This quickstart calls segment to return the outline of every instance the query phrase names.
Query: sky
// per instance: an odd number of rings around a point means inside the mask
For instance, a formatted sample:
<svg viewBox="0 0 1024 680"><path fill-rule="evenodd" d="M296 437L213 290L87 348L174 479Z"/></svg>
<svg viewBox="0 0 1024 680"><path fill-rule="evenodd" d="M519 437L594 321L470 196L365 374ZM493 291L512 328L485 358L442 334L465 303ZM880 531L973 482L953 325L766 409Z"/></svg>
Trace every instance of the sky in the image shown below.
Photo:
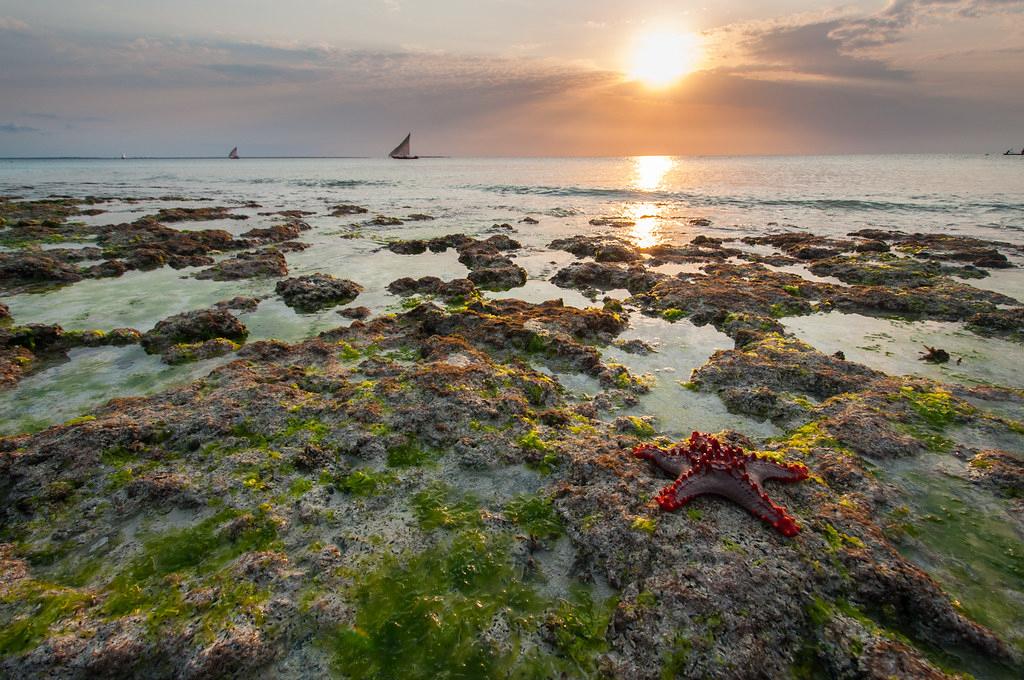
<svg viewBox="0 0 1024 680"><path fill-rule="evenodd" d="M463 156L604 156L661 154L803 154L919 152L997 152L1024 145L1024 0L879 0L837 4L795 0L773 2L617 0L0 0L0 156L158 156L223 155L236 144L244 155L384 155L411 130L414 153ZM638 49L664 33L686 36L698 46L692 71L662 87L634 78L631 64Z"/></svg>

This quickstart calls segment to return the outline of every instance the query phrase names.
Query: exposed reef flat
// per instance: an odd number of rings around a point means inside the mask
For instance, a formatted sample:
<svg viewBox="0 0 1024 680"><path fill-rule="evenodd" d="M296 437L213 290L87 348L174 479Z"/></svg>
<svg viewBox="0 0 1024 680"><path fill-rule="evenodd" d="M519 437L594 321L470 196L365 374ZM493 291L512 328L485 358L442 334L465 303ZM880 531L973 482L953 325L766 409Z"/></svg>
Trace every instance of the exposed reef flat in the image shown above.
<svg viewBox="0 0 1024 680"><path fill-rule="evenodd" d="M318 211L279 206L161 207L125 223L106 220L118 200L1 200L0 287L15 299L0 308L0 364L8 395L80 352L133 350L168 372L209 363L199 376L148 396L120 396L62 423L0 438L0 675L15 677L489 677L678 677L1013 678L1024 672L1024 394L1019 387L957 379L980 359L958 348L939 366L916 360L925 343L902 347L916 373L899 374L844 358L841 328L827 353L786 325L788 321L833 317L954 325L964 347L1020 348L1023 307L1011 294L972 286L1014 269L1023 253L1010 243L876 230L828 237L799 232L735 239L723 234L649 245L623 238L624 218L594 218L617 232L553 237L523 218L516 235L445 231L419 207L369 208L327 199ZM670 446L678 436L676 424L645 411L654 399L709 403L735 425L714 434L724 444L809 475L798 485L764 485L795 522L783 535L720 497L703 496L670 514L657 505L664 474L631 454L638 445ZM77 320L27 324L24 296L60 295L122 279L128 283L154 276L187 292L178 307L106 332L73 328ZM662 339L629 336L642 323L696 330L724 341L687 366L672 365L681 350ZM317 252L354 215L371 234L347 239L369 265L350 272ZM311 325L292 342L276 340L269 313ZM782 434L766 438L745 426L757 421Z"/></svg>

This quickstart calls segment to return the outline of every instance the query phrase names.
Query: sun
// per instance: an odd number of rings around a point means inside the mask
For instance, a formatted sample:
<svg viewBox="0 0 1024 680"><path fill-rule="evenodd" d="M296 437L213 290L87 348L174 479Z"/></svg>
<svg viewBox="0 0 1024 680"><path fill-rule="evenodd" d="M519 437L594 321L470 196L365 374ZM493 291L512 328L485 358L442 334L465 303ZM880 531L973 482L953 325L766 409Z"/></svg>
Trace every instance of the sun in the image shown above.
<svg viewBox="0 0 1024 680"><path fill-rule="evenodd" d="M659 31L642 34L637 40L631 52L629 67L630 77L652 87L665 87L695 70L699 65L702 55L700 38L696 34L687 32Z"/></svg>

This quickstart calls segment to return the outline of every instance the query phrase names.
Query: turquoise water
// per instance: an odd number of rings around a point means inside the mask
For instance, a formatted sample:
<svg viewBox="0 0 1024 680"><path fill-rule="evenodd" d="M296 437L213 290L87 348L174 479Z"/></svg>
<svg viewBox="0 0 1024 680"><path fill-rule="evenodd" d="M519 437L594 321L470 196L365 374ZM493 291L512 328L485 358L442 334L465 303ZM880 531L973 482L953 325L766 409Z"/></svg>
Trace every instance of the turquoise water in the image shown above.
<svg viewBox="0 0 1024 680"><path fill-rule="evenodd" d="M551 240L579 233L611 233L646 247L661 242L684 242L699 234L732 238L795 229L838 235L866 227L975 235L1024 245L1024 161L998 156L905 156L767 157L652 157L585 159L423 159L410 163L382 159L0 160L0 194L34 199L52 195L133 197L96 206L108 212L81 220L92 224L126 223L164 207L227 205L251 219L173 224L178 229L221 228L236 234L280 219L257 213L288 209L312 211L300 239L313 247L286 255L292 276L321 272L352 279L367 289L353 304L369 306L376 313L399 311L401 300L385 291L387 283L402 276L436 275L449 279L466 275L454 252L400 257L380 248L387 240L453 233L486 234L493 224L511 223L524 247L515 257L531 276L526 287L499 294L537 301L559 297L576 307L593 304L577 292L557 288L547 280L574 257L544 248ZM132 327L145 331L164 317L238 295L266 297L255 312L238 314L256 339L275 337L293 342L349 321L330 309L314 314L297 314L274 296L274 280L223 282L194 280L191 270L129 273L117 279L88 280L50 292L12 296L4 300L19 323L59 323L69 329ZM146 393L195 377L198 367L168 367L129 348L74 354L67 364L50 367L14 389L0 393L0 432L11 432L73 417L111 397ZM609 360L622 361L638 372L657 372L659 388L643 403L668 431L684 431L720 403L697 403L676 384L723 343L723 336L707 329L686 333L638 323L629 337L663 336L664 352L644 360L609 349ZM1021 385L1011 360L985 361L983 357L1011 355L1019 346L958 334L958 351L973 357L969 365L940 377ZM915 345L935 327L892 334L905 349L890 348L861 358L869 364L891 353L917 357ZM1024 277L1017 269L1000 271L977 285L1022 297ZM435 220L383 227L364 224L374 214L403 217L413 213L431 214ZM794 330L810 338L828 337L831 321L794 322ZM329 217L329 206L351 202L369 208L368 216ZM628 218L633 226L615 227L589 225L597 217ZM916 365L912 359L884 367L900 371ZM540 221L536 226L519 222L529 214ZM714 413L713 422L727 422L728 414ZM710 226L693 226L695 218L711 220ZM762 429L748 423L752 435Z"/></svg>

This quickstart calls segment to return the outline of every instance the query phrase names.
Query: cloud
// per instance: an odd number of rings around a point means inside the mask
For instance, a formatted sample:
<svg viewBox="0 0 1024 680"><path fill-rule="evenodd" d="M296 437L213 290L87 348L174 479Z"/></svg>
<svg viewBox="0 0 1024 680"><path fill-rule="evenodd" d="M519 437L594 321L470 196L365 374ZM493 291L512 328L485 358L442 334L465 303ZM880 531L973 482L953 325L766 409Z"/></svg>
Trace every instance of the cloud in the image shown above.
<svg viewBox="0 0 1024 680"><path fill-rule="evenodd" d="M12 17L0 16L0 31L3 31L15 33L28 33L30 29L28 24Z"/></svg>
<svg viewBox="0 0 1024 680"><path fill-rule="evenodd" d="M80 115L68 115L45 112L29 111L20 114L18 117L61 122L64 123L77 123L106 122L108 119L96 116Z"/></svg>
<svg viewBox="0 0 1024 680"><path fill-rule="evenodd" d="M0 133L11 134L36 133L42 133L40 129L28 126L24 126L11 123L2 123L0 126Z"/></svg>
<svg viewBox="0 0 1024 680"><path fill-rule="evenodd" d="M839 19L794 25L782 25L750 35L743 43L750 61L742 71L779 71L844 79L895 81L907 80L910 74L877 59L855 56L845 52L843 43L834 36L835 31L845 24Z"/></svg>
<svg viewBox="0 0 1024 680"><path fill-rule="evenodd" d="M879 49L902 40L915 29L934 22L972 19L989 15L1024 11L1024 0L890 0L884 8L872 14L851 14L848 9L798 15L771 20L734 24L710 31L708 35L718 45L721 55L719 71L762 79L823 79L871 82L881 85L903 83L913 80L913 73L890 62Z"/></svg>
<svg viewBox="0 0 1024 680"><path fill-rule="evenodd" d="M623 81L621 74L551 59L487 56L418 49L348 49L316 43L26 33L0 40L0 120L36 123L46 128L45 134L3 134L0 154L204 154L237 144L249 154L383 154L394 145L396 132L411 130L420 153L491 154L771 153L1005 148L1000 137L1018 129L1024 92L972 75L970 93L960 93L943 81L941 87L924 87L929 74L896 65L882 51L853 48L841 32L877 15L852 16L846 10L728 26L708 37L724 54L714 69L693 75L674 90L652 91ZM949 1L941 4L946 14L987 11L993 5ZM0 127L4 133L34 131L12 122ZM67 127L75 122L89 123L87 135Z"/></svg>
<svg viewBox="0 0 1024 680"><path fill-rule="evenodd" d="M862 18L851 19L834 28L830 35L849 49L884 46L900 40L907 30L926 22L948 17L973 18L1001 12L1019 12L1024 10L1024 0L890 0L889 4L878 13Z"/></svg>
<svg viewBox="0 0 1024 680"><path fill-rule="evenodd" d="M326 76L317 69L281 66L266 64L219 63L206 65L208 69L225 76L226 80L235 84L243 84L285 82L310 82Z"/></svg>

